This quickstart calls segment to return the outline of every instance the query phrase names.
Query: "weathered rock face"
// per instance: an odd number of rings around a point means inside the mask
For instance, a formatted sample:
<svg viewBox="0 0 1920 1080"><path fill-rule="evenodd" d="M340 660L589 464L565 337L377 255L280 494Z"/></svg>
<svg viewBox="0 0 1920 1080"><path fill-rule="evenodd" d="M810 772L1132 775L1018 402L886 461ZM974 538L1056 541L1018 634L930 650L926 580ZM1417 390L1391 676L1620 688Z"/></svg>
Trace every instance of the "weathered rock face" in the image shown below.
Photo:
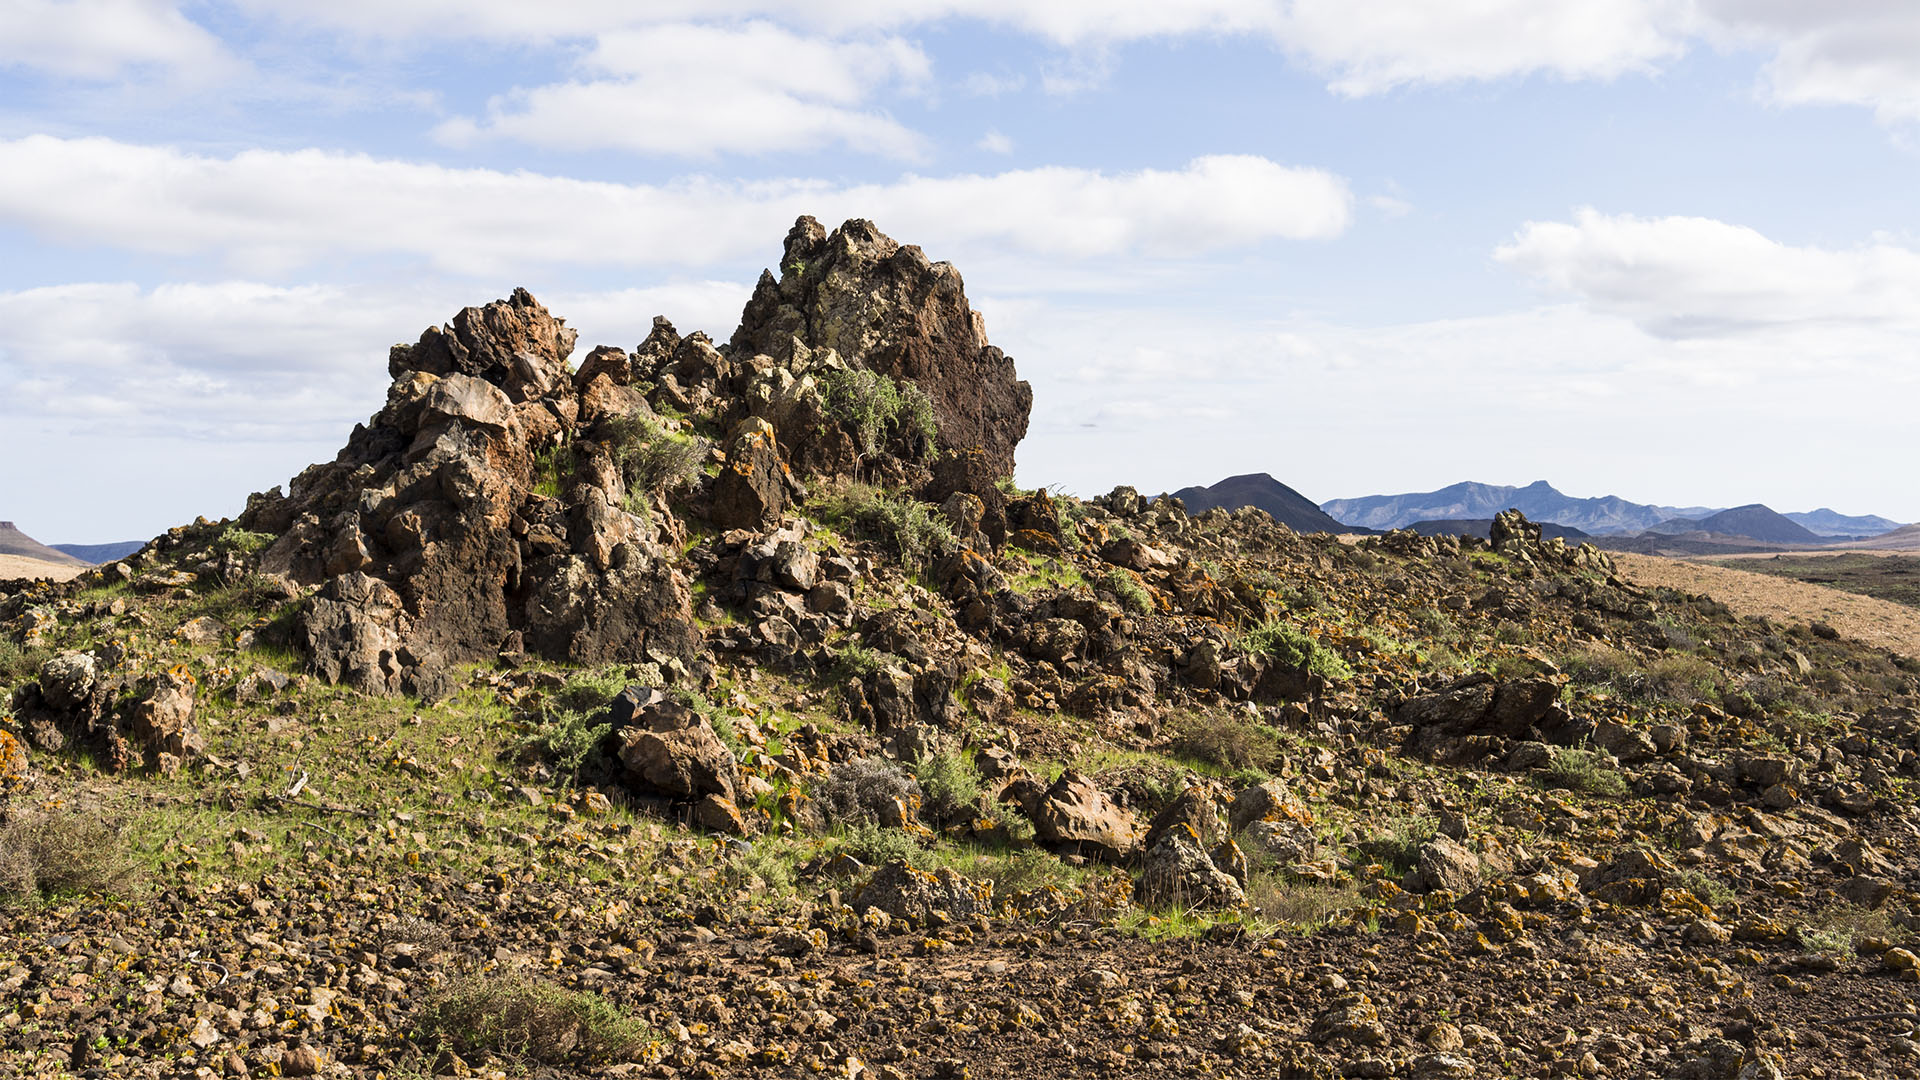
<svg viewBox="0 0 1920 1080"><path fill-rule="evenodd" d="M730 356L736 360L763 354L782 361L792 358L796 341L809 350L831 349L849 363L917 384L934 403L941 449L980 448L998 477L1012 475L1015 448L1026 432L1032 401L1031 386L1016 378L1013 361L987 342L982 319L968 306L960 274L948 263L930 261L918 246L899 245L866 220L850 220L829 235L813 217L801 217L788 234L779 278L764 272L731 341Z"/></svg>
<svg viewBox="0 0 1920 1080"><path fill-rule="evenodd" d="M242 526L280 535L260 558L260 570L316 590L299 614L295 638L320 676L370 692L438 696L448 690L453 666L491 657L512 637L540 655L578 663L692 660L696 643L687 581L631 498L612 452L614 420L626 439L636 430L667 434L643 398L609 376L632 380L623 353L597 353L587 388L593 411L587 423L566 362L576 335L522 289L509 299L460 312L447 327L428 329L416 343L391 350L388 403L366 426L359 426L334 462L306 469L283 498L277 491L251 499Z"/></svg>

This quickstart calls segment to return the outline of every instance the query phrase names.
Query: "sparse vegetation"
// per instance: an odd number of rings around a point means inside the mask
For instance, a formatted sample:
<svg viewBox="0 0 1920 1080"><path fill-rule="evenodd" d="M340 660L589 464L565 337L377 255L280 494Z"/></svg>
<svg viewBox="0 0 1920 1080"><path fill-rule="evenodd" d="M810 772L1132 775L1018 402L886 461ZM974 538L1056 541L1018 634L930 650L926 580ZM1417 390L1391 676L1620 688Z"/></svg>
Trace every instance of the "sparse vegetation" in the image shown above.
<svg viewBox="0 0 1920 1080"><path fill-rule="evenodd" d="M1628 785L1604 752L1582 748L1555 748L1545 773L1548 784L1590 794L1611 797L1621 797L1628 793Z"/></svg>
<svg viewBox="0 0 1920 1080"><path fill-rule="evenodd" d="M1135 575L1120 567L1109 567L1100 579L1101 586L1111 592L1126 610L1134 614L1143 615L1152 613L1154 606L1151 594Z"/></svg>
<svg viewBox="0 0 1920 1080"><path fill-rule="evenodd" d="M427 1001L416 1020L414 1037L425 1047L450 1049L461 1055L549 1065L601 1066L630 1060L641 1052L653 1032L641 1021L630 1016L605 997L592 991L574 990L518 973L477 973L459 977Z"/></svg>
<svg viewBox="0 0 1920 1080"><path fill-rule="evenodd" d="M936 821L958 821L977 813L982 793L981 777L970 756L961 750L947 750L924 758L912 765L912 772L924 796L924 807Z"/></svg>
<svg viewBox="0 0 1920 1080"><path fill-rule="evenodd" d="M669 494L696 481L709 447L703 440L676 431L668 432L652 419L641 414L618 419L608 424L603 440L628 489L629 503L644 506L647 499L656 494Z"/></svg>
<svg viewBox="0 0 1920 1080"><path fill-rule="evenodd" d="M1281 664L1297 668L1335 682L1341 682L1353 678L1353 670L1339 655L1299 628L1283 620L1270 620L1242 634L1238 645L1250 655L1268 657Z"/></svg>
<svg viewBox="0 0 1920 1080"><path fill-rule="evenodd" d="M827 417L850 428L863 455L873 456L895 440L903 440L910 449L909 456L920 456L931 450L938 431L931 401L912 381L898 381L886 375L863 368L848 368L828 373L820 382Z"/></svg>
<svg viewBox="0 0 1920 1080"><path fill-rule="evenodd" d="M121 831L99 811L61 802L50 806L16 809L0 829L0 897L14 901L72 894L120 894L130 888L137 879L137 866L128 853Z"/></svg>
<svg viewBox="0 0 1920 1080"><path fill-rule="evenodd" d="M808 788L808 796L828 827L847 827L879 823L893 801L905 804L922 796L917 782L896 764L882 757L870 756L837 765Z"/></svg>
<svg viewBox="0 0 1920 1080"><path fill-rule="evenodd" d="M939 553L953 547L954 538L950 528L925 504L904 493L897 494L864 484L851 484L817 494L807 506L824 524L883 542L900 560L917 567L924 567Z"/></svg>

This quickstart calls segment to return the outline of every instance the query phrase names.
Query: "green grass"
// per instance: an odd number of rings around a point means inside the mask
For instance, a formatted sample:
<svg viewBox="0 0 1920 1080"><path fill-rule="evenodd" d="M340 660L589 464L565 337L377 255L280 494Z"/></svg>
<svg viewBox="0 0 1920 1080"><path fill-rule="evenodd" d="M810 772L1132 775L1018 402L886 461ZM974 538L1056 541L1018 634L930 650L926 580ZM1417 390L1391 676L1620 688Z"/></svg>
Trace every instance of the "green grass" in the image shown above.
<svg viewBox="0 0 1920 1080"><path fill-rule="evenodd" d="M803 508L820 524L887 545L897 557L910 566L923 569L938 554L951 548L955 542L951 529L927 505L906 494L890 492L863 483L819 490Z"/></svg>

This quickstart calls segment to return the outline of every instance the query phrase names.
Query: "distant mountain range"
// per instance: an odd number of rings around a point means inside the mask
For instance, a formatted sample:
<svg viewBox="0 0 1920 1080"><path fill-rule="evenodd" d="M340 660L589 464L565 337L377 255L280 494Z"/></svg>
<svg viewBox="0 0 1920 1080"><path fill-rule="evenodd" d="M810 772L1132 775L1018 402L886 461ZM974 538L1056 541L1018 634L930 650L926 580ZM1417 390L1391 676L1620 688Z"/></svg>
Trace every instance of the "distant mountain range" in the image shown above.
<svg viewBox="0 0 1920 1080"><path fill-rule="evenodd" d="M1252 505L1264 510L1279 522L1300 533L1325 532L1339 533L1353 531L1298 492L1265 473L1230 477L1208 487L1192 486L1173 493L1192 514L1216 507L1230 509Z"/></svg>
<svg viewBox="0 0 1920 1080"><path fill-rule="evenodd" d="M1410 527L1422 521L1485 520L1504 509L1516 508L1535 522L1552 522L1598 536L1706 532L1746 537L1772 543L1820 543L1827 539L1875 537L1900 527L1900 523L1876 515L1848 516L1829 509L1780 514L1756 503L1731 509L1640 504L1614 496L1581 499L1563 494L1544 480L1520 487L1465 482L1430 492L1330 500L1320 505L1322 510L1345 524L1385 530Z"/></svg>
<svg viewBox="0 0 1920 1080"><path fill-rule="evenodd" d="M86 562L93 564L100 564L114 561L133 554L145 546L145 540L100 544L55 544L50 547Z"/></svg>
<svg viewBox="0 0 1920 1080"><path fill-rule="evenodd" d="M1715 510L1703 507L1682 508L1633 503L1618 497L1576 498L1561 493L1544 480L1522 487L1465 482L1430 492L1330 500L1319 507L1329 515L1346 524L1385 530L1405 528L1421 521L1490 519L1502 510L1516 508L1533 521L1558 523L1591 534L1636 533L1673 518L1710 516Z"/></svg>
<svg viewBox="0 0 1920 1080"><path fill-rule="evenodd" d="M1868 537L1879 536L1900 528L1901 523L1875 515L1852 516L1840 514L1828 508L1823 508L1812 511L1786 513L1782 515L1823 537Z"/></svg>

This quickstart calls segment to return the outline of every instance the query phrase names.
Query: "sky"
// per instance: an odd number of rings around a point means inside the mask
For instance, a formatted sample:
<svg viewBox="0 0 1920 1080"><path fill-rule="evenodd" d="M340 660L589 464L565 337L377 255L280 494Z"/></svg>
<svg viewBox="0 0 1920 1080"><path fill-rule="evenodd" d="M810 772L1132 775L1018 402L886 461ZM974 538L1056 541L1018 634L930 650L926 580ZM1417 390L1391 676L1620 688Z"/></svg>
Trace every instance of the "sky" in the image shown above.
<svg viewBox="0 0 1920 1080"><path fill-rule="evenodd" d="M1089 497L1124 483L1152 493L1264 470L1318 501L1481 480L1671 504L1920 515L1920 4L1904 0L916 0L329 0L0 0L0 514L45 543L136 540L201 515L218 518L333 452L385 401L387 347L523 285L593 344L637 345L657 314L724 339L795 217L861 218L961 269L973 305L1036 394L1016 479Z"/></svg>

